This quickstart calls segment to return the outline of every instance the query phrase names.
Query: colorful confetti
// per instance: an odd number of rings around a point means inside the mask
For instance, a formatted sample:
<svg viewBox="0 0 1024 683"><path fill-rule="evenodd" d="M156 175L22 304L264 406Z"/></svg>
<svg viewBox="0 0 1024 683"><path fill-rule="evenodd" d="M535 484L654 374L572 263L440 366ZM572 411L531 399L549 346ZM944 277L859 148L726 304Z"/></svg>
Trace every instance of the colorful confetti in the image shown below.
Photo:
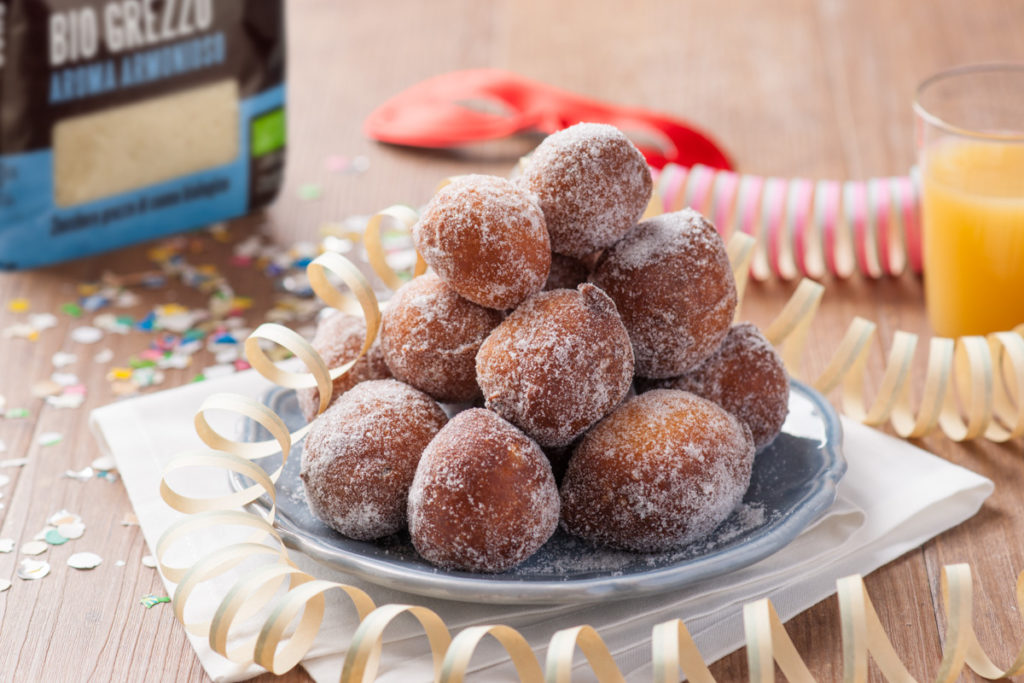
<svg viewBox="0 0 1024 683"><path fill-rule="evenodd" d="M63 476L77 481L83 482L91 480L94 476L94 471L90 466L86 466L85 468L78 470L69 469L64 472Z"/></svg>
<svg viewBox="0 0 1024 683"><path fill-rule="evenodd" d="M79 305L73 302L61 304L60 311L74 318L82 317L83 311Z"/></svg>
<svg viewBox="0 0 1024 683"><path fill-rule="evenodd" d="M75 540L82 537L85 530L85 526L81 521L75 522L63 523L57 526L57 532L62 536L69 540Z"/></svg>
<svg viewBox="0 0 1024 683"><path fill-rule="evenodd" d="M16 298L9 301L8 306L7 305L8 310L15 313L28 312L30 305L27 299L21 298Z"/></svg>
<svg viewBox="0 0 1024 683"><path fill-rule="evenodd" d="M103 334L102 330L96 327L88 326L83 326L72 329L70 336L72 340L78 343L85 344L92 344L98 342L103 338Z"/></svg>
<svg viewBox="0 0 1024 683"><path fill-rule="evenodd" d="M45 447L56 445L63 441L63 434L56 432L43 432L37 439L38 445Z"/></svg>
<svg viewBox="0 0 1024 683"><path fill-rule="evenodd" d="M34 540L24 543L21 547L19 552L23 555L36 556L41 554L48 549L48 545L43 540Z"/></svg>
<svg viewBox="0 0 1024 683"><path fill-rule="evenodd" d="M10 408L4 414L5 419L18 419L27 418L30 414L28 410L24 408Z"/></svg>
<svg viewBox="0 0 1024 683"><path fill-rule="evenodd" d="M50 571L50 564L41 560L24 559L17 565L16 575L23 580L36 580L41 579L48 575Z"/></svg>
<svg viewBox="0 0 1024 683"><path fill-rule="evenodd" d="M114 354L112 350L108 348L106 348L97 353L93 358L94 362L101 364L105 364L110 362L113 358Z"/></svg>
<svg viewBox="0 0 1024 683"><path fill-rule="evenodd" d="M79 552L71 555L67 560L67 565L75 569L82 570L87 570L92 569L100 565L104 560L98 555L91 552Z"/></svg>
<svg viewBox="0 0 1024 683"><path fill-rule="evenodd" d="M0 553L8 553L12 552L14 548L15 542L13 538L0 538Z"/></svg>
<svg viewBox="0 0 1024 683"><path fill-rule="evenodd" d="M22 457L24 458L17 458L2 460L0 460L0 468L16 467L20 467L26 465L29 459Z"/></svg>
<svg viewBox="0 0 1024 683"><path fill-rule="evenodd" d="M61 509L51 515L48 519L48 524L54 527L58 526L62 524L81 523L82 519L80 516L65 509Z"/></svg>
<svg viewBox="0 0 1024 683"><path fill-rule="evenodd" d="M298 195L301 200L310 201L321 199L323 193L323 189L320 185L312 183L308 183L300 186L298 190Z"/></svg>
<svg viewBox="0 0 1024 683"><path fill-rule="evenodd" d="M141 564L148 568L154 568L158 565L155 557L151 555L146 555L141 558Z"/></svg>
<svg viewBox="0 0 1024 683"><path fill-rule="evenodd" d="M0 579L0 592L5 592L10 589L12 585L11 581L4 579Z"/></svg>
<svg viewBox="0 0 1024 683"><path fill-rule="evenodd" d="M154 595L145 595L140 600L140 604L149 609L158 604L171 602L170 598L166 596L162 597Z"/></svg>
<svg viewBox="0 0 1024 683"><path fill-rule="evenodd" d="M90 465L94 470L101 471L108 471L116 469L116 463L114 459L111 455L103 455L93 460Z"/></svg>
<svg viewBox="0 0 1024 683"><path fill-rule="evenodd" d="M64 545L69 539L61 534L57 529L49 529L44 536L44 541L50 545Z"/></svg>
<svg viewBox="0 0 1024 683"><path fill-rule="evenodd" d="M56 352L52 357L51 361L55 368L60 369L67 367L73 364L77 361L77 356L74 354L66 352Z"/></svg>

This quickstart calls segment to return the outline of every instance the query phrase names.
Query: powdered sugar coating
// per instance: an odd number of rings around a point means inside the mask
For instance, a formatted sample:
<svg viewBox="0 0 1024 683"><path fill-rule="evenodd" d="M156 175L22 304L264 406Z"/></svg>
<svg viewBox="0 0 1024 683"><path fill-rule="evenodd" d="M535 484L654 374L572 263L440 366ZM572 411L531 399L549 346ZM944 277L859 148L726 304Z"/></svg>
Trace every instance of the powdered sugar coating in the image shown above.
<svg viewBox="0 0 1024 683"><path fill-rule="evenodd" d="M737 291L724 243L712 224L695 211L687 209L642 221L600 259L591 279L614 300L631 339L636 360L636 372L640 377L663 378L678 376L695 366L715 350L728 332L737 303Z"/></svg>
<svg viewBox="0 0 1024 683"><path fill-rule="evenodd" d="M360 317L337 311L319 320L311 345L321 356L329 368L336 367L355 358L361 349L365 339L365 321ZM391 373L384 361L379 335L366 354L346 373L334 380L331 402L360 382L391 377ZM300 409L307 422L315 418L319 405L319 392L316 387L295 390Z"/></svg>
<svg viewBox="0 0 1024 683"><path fill-rule="evenodd" d="M544 447L566 446L617 405L629 389L633 371L633 355L628 336L610 298L593 284L583 284L576 290L564 289L541 293L530 298L504 320L482 344L476 360L477 379L488 407L519 428Z"/></svg>
<svg viewBox="0 0 1024 683"><path fill-rule="evenodd" d="M345 536L361 540L368 540L389 535L405 528L408 493L423 449L447 422L447 417L439 405L426 394L393 379L362 382L344 394L326 411L317 418L305 439L300 474L311 511L326 524Z"/></svg>
<svg viewBox="0 0 1024 683"><path fill-rule="evenodd" d="M553 252L550 272L544 287L545 292L557 289L574 289L579 285L587 281L591 269L581 260Z"/></svg>
<svg viewBox="0 0 1024 683"><path fill-rule="evenodd" d="M444 402L471 402L479 397L480 390L476 382L475 357L482 342L503 319L502 312L477 305L458 295L434 274L426 274L403 285L395 294L383 314L380 337L385 361L394 376Z"/></svg>
<svg viewBox="0 0 1024 683"><path fill-rule="evenodd" d="M654 390L630 400L589 431L571 458L561 489L563 524L568 531L596 543L639 552L655 552L679 547L705 536L730 515L749 487L755 451L749 428L716 404L691 394L673 390Z"/></svg>
<svg viewBox="0 0 1024 683"><path fill-rule="evenodd" d="M681 377L659 382L660 386L694 393L718 404L744 422L751 430L757 451L770 443L780 431L788 413L789 383L783 362L773 347L753 324L743 323L732 327L721 345L714 353L695 368Z"/></svg>
<svg viewBox="0 0 1024 683"><path fill-rule="evenodd" d="M612 245L640 219L651 197L653 183L650 171L642 155L623 133L610 124L580 123L548 136L533 152L517 182L538 196L551 238L551 247L554 252L578 258Z"/></svg>
<svg viewBox="0 0 1024 683"><path fill-rule="evenodd" d="M441 567L484 572L500 572L515 566L535 553L553 534L557 526L560 505L557 488L550 468L540 448L523 433L491 411L477 408L459 413L439 432L423 453L409 495L409 529L415 549L428 561Z"/></svg>
<svg viewBox="0 0 1024 683"><path fill-rule="evenodd" d="M504 178L481 175L467 175L456 179L439 191L429 203L413 230L413 237L417 250L444 282L460 295L481 306L502 310L513 308L530 295L541 290L548 276L551 259L549 238L543 215L534 195Z"/></svg>

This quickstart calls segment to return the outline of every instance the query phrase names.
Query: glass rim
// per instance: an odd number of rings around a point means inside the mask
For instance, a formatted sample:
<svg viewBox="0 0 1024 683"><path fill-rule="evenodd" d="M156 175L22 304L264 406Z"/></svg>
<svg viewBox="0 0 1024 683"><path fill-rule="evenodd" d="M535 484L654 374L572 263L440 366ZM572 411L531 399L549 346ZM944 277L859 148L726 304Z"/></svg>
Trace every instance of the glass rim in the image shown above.
<svg viewBox="0 0 1024 683"><path fill-rule="evenodd" d="M979 73L1017 72L1024 78L1024 62L987 62L957 66L940 71L929 76L919 83L915 91L913 106L914 112L926 122L946 132L972 139L1005 142L1017 142L1024 143L1024 131L1017 133L1007 133L987 132L969 129L951 123L931 112L921 102L922 96L928 88L936 83L950 78Z"/></svg>

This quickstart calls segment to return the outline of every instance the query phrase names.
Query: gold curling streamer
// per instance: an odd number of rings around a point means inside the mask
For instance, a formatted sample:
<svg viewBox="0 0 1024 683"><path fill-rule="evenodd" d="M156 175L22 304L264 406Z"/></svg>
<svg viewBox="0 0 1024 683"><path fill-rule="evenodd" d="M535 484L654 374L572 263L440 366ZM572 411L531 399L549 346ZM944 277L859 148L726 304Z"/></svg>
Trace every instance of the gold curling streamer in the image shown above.
<svg viewBox="0 0 1024 683"><path fill-rule="evenodd" d="M218 393L205 399L195 418L196 431L210 450L182 452L165 469L159 493L169 506L187 515L164 531L155 548L162 574L177 584L171 607L188 632L208 639L211 649L239 665L256 664L280 674L299 664L320 629L327 591L339 590L348 597L360 620L344 661L342 682L373 680L379 664L384 630L395 618L410 614L422 627L432 654L436 681L462 682L476 646L489 635L503 645L522 681L570 682L574 652L579 647L600 682L624 680L606 644L593 628L583 625L559 631L551 637L544 669L521 634L506 625L470 626L453 637L439 616L427 608L410 605L375 605L371 597L357 587L317 579L294 566L274 526L276 482L295 442L306 434L308 426L289 434L281 418L251 397ZM976 438L1007 439L1024 434L1021 393L1024 384L1024 341L1021 328L984 339L932 340L924 393L916 417L909 405L909 368L917 338L901 332L894 339L881 389L869 408L864 408L863 371L875 329L872 323L857 318L815 385L824 391L843 384L843 409L874 425L889 420L900 435L919 436L939 427L954 439ZM355 360L331 369L303 338L280 325L264 324L244 344L249 363L269 380L285 387L318 387L323 411L329 400L333 379L350 370ZM868 655L874 656L889 681L914 681L891 646L859 575L838 581L845 681L866 681ZM943 602L947 617L947 643L937 680L953 681L966 665L985 678L998 678L1024 671L1024 647L1006 671L991 662L971 627L971 576L966 564L943 568ZM750 681L773 681L775 662L794 681L813 680L768 599L746 605L744 615ZM327 280L330 272L346 284L359 303L367 323L361 355L373 344L381 316L369 283L355 266L339 255L326 252L309 265L312 289L328 306L346 307L350 300ZM685 625L678 619L653 626L652 659L655 682L677 681L680 673L699 683L715 681ZM824 288L809 280L802 283L766 332L794 371ZM211 466L239 472L255 483L245 490L215 498L195 498L176 491L166 479L173 470ZM222 548L184 567L168 564L174 547L192 536L226 526L250 528L248 539ZM253 443L232 441L212 429L204 414L211 410L228 411L257 422L272 435L268 441ZM234 570L237 576L208 621L188 622L186 609L197 586ZM742 296L754 251L750 236L736 234L727 246ZM263 351L261 342L279 344L304 362L308 373L293 373L278 368ZM415 212L395 207L380 214L369 241L379 243L379 227L386 218L409 230L416 219ZM236 622L260 618L258 636L229 650L229 635ZM251 460L281 453L282 465L269 475ZM238 509L268 495L272 507L263 515ZM967 412L966 423L960 415L953 384L960 388ZM1024 610L1024 571L1016 584L1018 604ZM374 269L389 269L380 248ZM383 278L390 286L402 281L392 270L393 279Z"/></svg>

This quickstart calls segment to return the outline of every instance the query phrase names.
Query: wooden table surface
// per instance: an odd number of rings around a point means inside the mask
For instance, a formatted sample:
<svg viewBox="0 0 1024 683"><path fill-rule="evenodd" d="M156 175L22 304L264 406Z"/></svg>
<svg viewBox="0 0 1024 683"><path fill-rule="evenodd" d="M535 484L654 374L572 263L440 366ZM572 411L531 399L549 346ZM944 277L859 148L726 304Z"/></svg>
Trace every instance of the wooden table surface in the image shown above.
<svg viewBox="0 0 1024 683"><path fill-rule="evenodd" d="M361 121L381 100L430 75L466 67L500 67L598 98L671 112L716 134L743 170L764 175L843 179L906 173L915 158L910 102L916 82L933 71L963 62L1024 59L1024 3L1005 1L780 0L623 3L616 0L535 0L342 3L335 0L289 1L289 137L287 182L279 199L262 217L232 227L237 236L257 225L281 244L314 239L322 222L374 211L392 203L422 203L443 176L469 172L506 173L528 143L492 144L458 152L432 153L376 145L361 136ZM88 529L72 549L95 551L105 564L89 573L66 568L67 546L50 549L51 575L37 582L20 581L0 597L0 679L29 681L99 680L196 681L207 678L167 605L145 610L138 597L163 590L154 571L139 564L147 550L138 527L120 525L131 509L121 483L64 479L65 470L82 468L100 454L86 429L88 410L114 400L106 372L148 346L152 334L109 335L93 348L74 343L68 333L78 322L58 312L59 325L34 340L0 338L0 391L9 406L29 408L29 418L0 420L6 458L27 456L25 467L4 469L0 536L26 542L61 507L82 514ZM1024 567L1024 484L1021 443L957 445L933 435L922 446L997 481L997 490L976 517L868 576L867 585L899 653L915 676L931 679L940 660L944 634L939 595L940 568L947 563L970 562L975 576L975 628L997 663L1008 664L1022 629L1014 604L1014 579ZM881 339L888 341L897 328L929 335L918 277L831 282L807 354L807 370L820 371L852 315L877 320ZM27 298L33 312L56 312L60 304L77 298L75 284L97 280L103 272L132 273L149 267L143 245L34 272L0 275L0 330L26 318L6 306L14 298ZM787 629L820 681L839 679L841 654L835 601L828 599L790 621ZM61 349L79 354L72 368L90 388L85 406L56 410L31 394L31 385L52 374L51 356ZM254 269L228 266L229 248L203 237L199 259L218 264L237 290L258 300L248 320L257 323L271 298L271 281ZM749 292L745 312L756 324L770 321L793 287L770 282ZM196 291L178 285L142 293L143 301L126 312L140 315L157 303L205 304ZM365 155L371 163L366 173L345 175L324 170L329 155ZM722 681L745 678L745 655L740 651L714 665ZM885 348L875 347L870 361L869 388L877 386ZM302 200L298 189L309 182L324 186L322 199ZM50 430L65 435L60 445L40 448L35 439ZM0 555L0 577L12 577L19 555ZM168 371L165 387L188 381L197 370ZM103 346L115 351L113 363L95 364L91 356ZM195 367L213 363L204 351ZM302 672L292 672L288 680L306 680Z"/></svg>

